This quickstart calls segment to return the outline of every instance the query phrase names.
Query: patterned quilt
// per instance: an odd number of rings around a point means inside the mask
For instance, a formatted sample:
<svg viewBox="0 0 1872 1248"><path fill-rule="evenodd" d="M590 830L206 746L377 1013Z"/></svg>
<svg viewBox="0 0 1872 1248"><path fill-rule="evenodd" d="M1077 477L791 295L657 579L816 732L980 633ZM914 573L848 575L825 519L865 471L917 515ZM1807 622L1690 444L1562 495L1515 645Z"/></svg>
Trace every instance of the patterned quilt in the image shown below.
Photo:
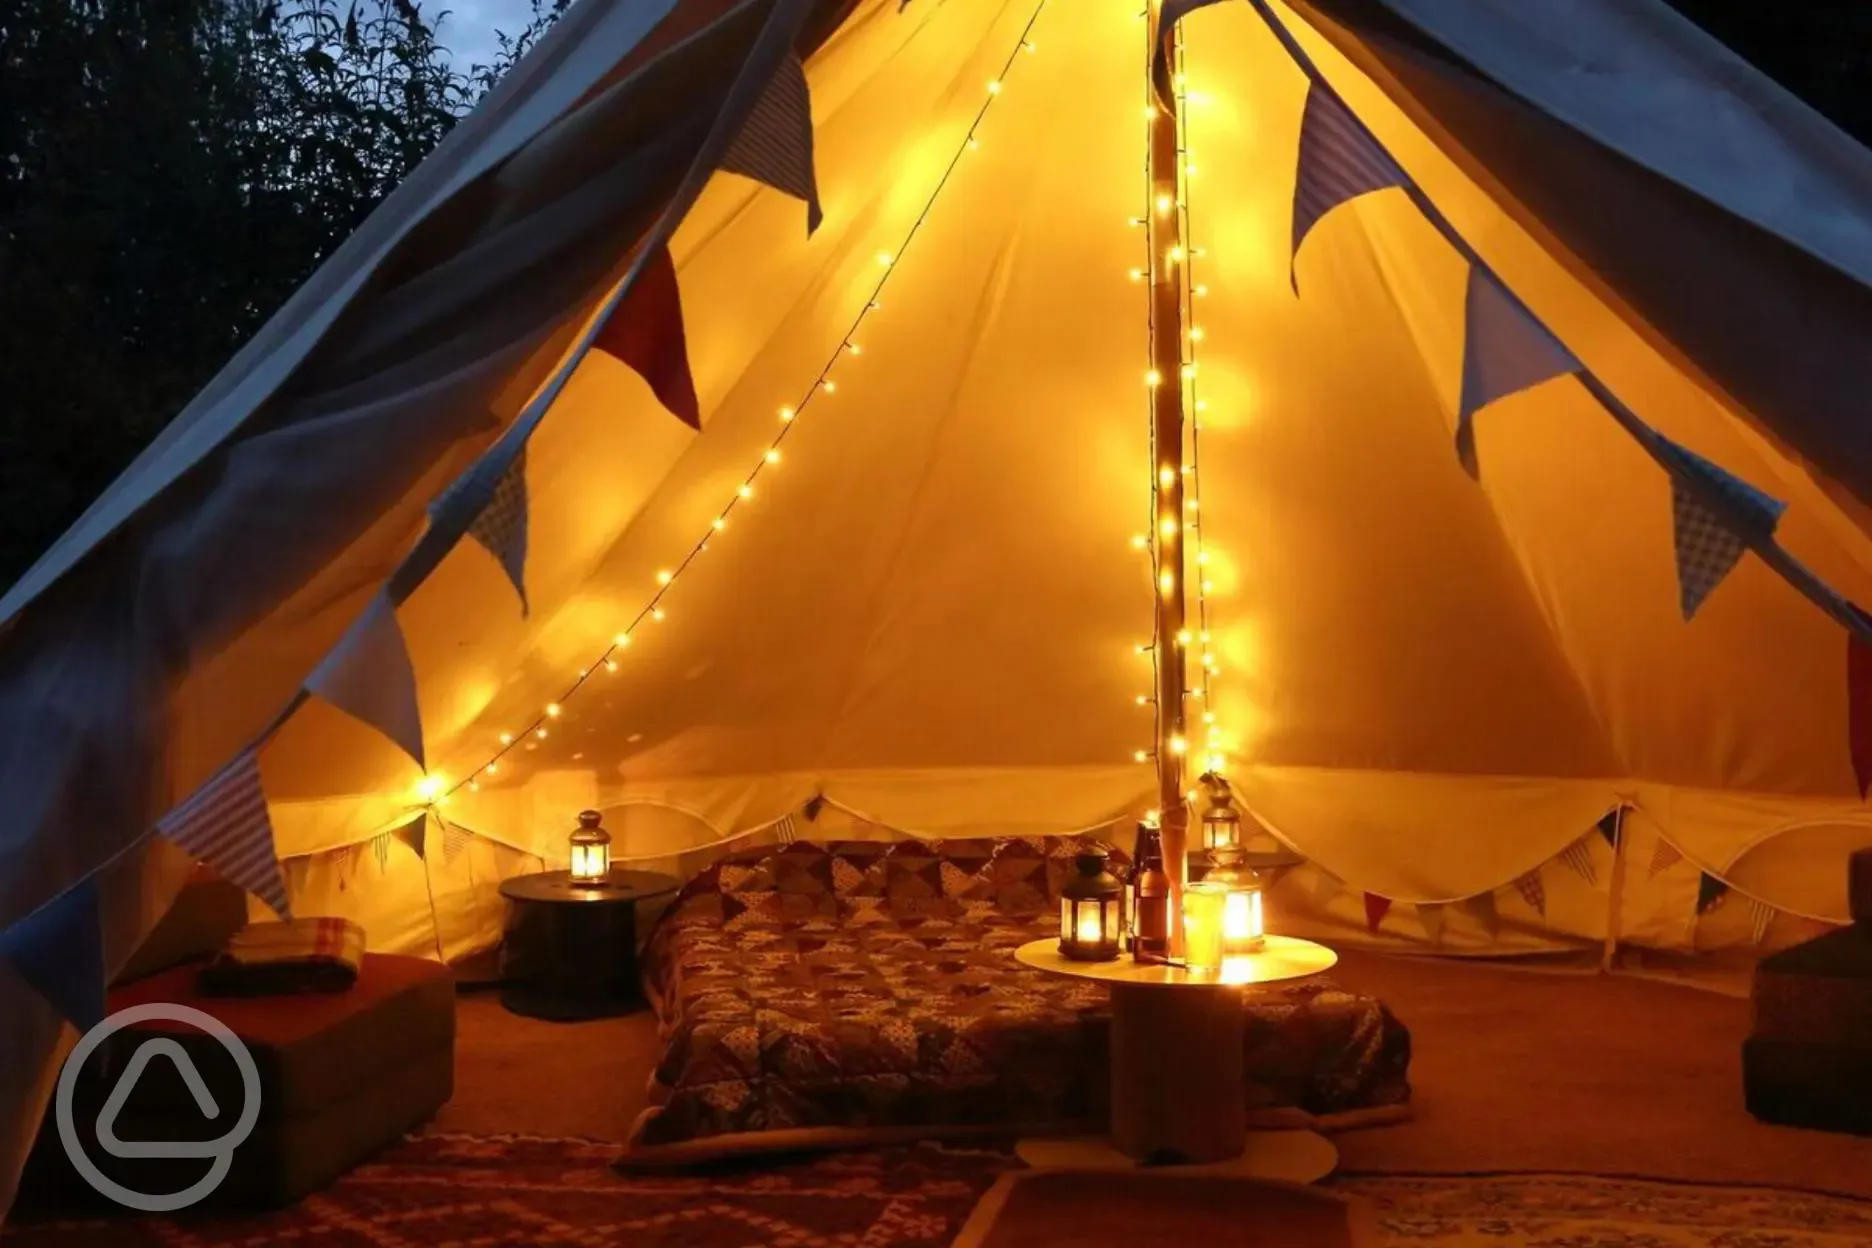
<svg viewBox="0 0 1872 1248"><path fill-rule="evenodd" d="M665 1040L648 1110L632 1132L635 1151L713 1137L792 1129L948 1128L1096 1123L1106 1116L1108 1001L1102 985L1035 972L1012 958L1017 946L1057 931L1057 894L1083 841L1051 838L908 842L800 842L727 857L688 883L650 936L644 974ZM1407 1103L1410 1035L1380 1002L1316 980L1250 991L1245 1009L1249 1106L1295 1107L1318 1116Z"/></svg>

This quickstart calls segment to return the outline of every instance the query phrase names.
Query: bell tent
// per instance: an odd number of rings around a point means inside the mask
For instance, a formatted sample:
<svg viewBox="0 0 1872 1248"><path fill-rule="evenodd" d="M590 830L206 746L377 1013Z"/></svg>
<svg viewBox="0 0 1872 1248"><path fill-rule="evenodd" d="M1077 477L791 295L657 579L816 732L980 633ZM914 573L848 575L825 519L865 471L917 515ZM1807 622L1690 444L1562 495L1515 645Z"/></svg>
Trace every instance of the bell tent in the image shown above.
<svg viewBox="0 0 1872 1248"><path fill-rule="evenodd" d="M1529 7L1509 0L1224 0L581 0L0 603L0 855L8 1165L31 1136L62 1053L193 862L204 859L274 909L357 918L375 949L462 958L499 940L501 876L562 862L579 811L600 810L620 861L691 867L752 837L1020 835L1126 829L1210 766L1292 861L1269 895L1276 928L1463 952L1751 946L1844 917L1844 851L1872 839L1862 796L1872 761L1872 533L1872 450L1859 408L1872 383L1872 156L1654 0Z"/></svg>

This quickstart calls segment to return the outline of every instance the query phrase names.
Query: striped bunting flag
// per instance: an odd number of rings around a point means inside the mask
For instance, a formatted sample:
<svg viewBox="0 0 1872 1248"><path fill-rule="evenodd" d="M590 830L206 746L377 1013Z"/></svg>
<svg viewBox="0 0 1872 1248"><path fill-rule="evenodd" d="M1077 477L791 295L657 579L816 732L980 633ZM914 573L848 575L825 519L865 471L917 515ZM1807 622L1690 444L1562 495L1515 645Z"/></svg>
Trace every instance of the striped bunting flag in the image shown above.
<svg viewBox="0 0 1872 1248"><path fill-rule="evenodd" d="M1331 90L1316 82L1309 87L1299 138L1298 168L1293 210L1290 280L1297 294L1297 276L1293 266L1302 244L1314 225L1337 205L1363 194L1406 184L1406 176Z"/></svg>
<svg viewBox="0 0 1872 1248"><path fill-rule="evenodd" d="M472 833L459 825L441 819L443 839L443 856L445 865L451 864L468 846L472 838Z"/></svg>
<svg viewBox="0 0 1872 1248"><path fill-rule="evenodd" d="M391 833L386 832L379 834L372 839L371 844L380 874L387 872L389 850L393 838Z"/></svg>
<svg viewBox="0 0 1872 1248"><path fill-rule="evenodd" d="M240 886L257 895L283 918L290 918L290 907L281 875L255 748L248 748L156 824L157 832Z"/></svg>
<svg viewBox="0 0 1872 1248"><path fill-rule="evenodd" d="M1752 897L1749 902L1752 939L1754 944L1759 945L1764 941L1771 923L1777 912L1772 906Z"/></svg>
<svg viewBox="0 0 1872 1248"><path fill-rule="evenodd" d="M761 94L723 160L722 169L745 176L805 201L807 206L809 237L819 226L823 217L817 192L809 89L801 61L795 54L783 61Z"/></svg>
<svg viewBox="0 0 1872 1248"><path fill-rule="evenodd" d="M785 845L794 843L798 837L797 826L793 815L789 814L776 823L774 827L777 843Z"/></svg>
<svg viewBox="0 0 1872 1248"><path fill-rule="evenodd" d="M1561 851L1559 856L1561 861L1590 885L1597 885L1596 871L1593 861L1589 838L1582 838Z"/></svg>
<svg viewBox="0 0 1872 1248"><path fill-rule="evenodd" d="M1527 904L1544 917L1546 901L1545 891L1539 868L1520 876L1515 882L1515 887Z"/></svg>
<svg viewBox="0 0 1872 1248"><path fill-rule="evenodd" d="M305 682L307 691L383 733L426 770L422 726L413 667L388 591L378 592L361 616Z"/></svg>
<svg viewBox="0 0 1872 1248"><path fill-rule="evenodd" d="M1691 620L1704 601L1739 562L1751 538L1766 539L1772 535L1787 504L1769 496L1702 457L1659 436L1664 459L1671 472L1674 543L1680 591L1680 610L1685 621ZM1703 504L1687 480L1699 480L1714 489L1730 506L1731 515L1719 516ZM1747 531L1737 532L1731 526L1740 522Z"/></svg>
<svg viewBox="0 0 1872 1248"><path fill-rule="evenodd" d="M1654 878L1671 867L1684 860L1684 856L1673 843L1660 837L1653 851L1648 868L1648 878Z"/></svg>
<svg viewBox="0 0 1872 1248"><path fill-rule="evenodd" d="M102 1021L106 1010L106 976L97 882L90 876L0 933L0 960L5 960L59 1015L84 1032Z"/></svg>
<svg viewBox="0 0 1872 1248"><path fill-rule="evenodd" d="M1489 272L1478 266L1472 266L1468 277L1462 383L1456 431L1456 449L1463 468L1472 478L1480 475L1475 448L1473 416L1478 410L1503 398L1581 369L1581 364L1543 326L1529 316Z"/></svg>

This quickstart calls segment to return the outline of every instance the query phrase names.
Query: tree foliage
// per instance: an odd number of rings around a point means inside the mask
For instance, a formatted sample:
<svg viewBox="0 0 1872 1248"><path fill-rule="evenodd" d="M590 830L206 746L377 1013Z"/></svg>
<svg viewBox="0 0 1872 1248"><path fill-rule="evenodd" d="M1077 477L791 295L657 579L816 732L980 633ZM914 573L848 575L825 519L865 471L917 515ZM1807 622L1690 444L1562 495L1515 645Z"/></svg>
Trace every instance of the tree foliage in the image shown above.
<svg viewBox="0 0 1872 1248"><path fill-rule="evenodd" d="M12 581L198 391L274 310L434 146L563 9L568 0L536 0L530 24L501 38L494 64L461 66L436 37L444 13L427 14L412 0L92 0L12 0L0 9L0 585Z"/></svg>

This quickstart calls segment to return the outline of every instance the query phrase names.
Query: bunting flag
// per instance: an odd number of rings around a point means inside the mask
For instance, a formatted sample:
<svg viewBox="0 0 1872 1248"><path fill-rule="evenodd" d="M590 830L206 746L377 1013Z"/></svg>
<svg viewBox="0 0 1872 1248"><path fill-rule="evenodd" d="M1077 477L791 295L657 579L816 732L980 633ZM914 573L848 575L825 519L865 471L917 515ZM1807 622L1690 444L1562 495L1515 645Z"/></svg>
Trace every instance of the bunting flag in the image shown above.
<svg viewBox="0 0 1872 1248"><path fill-rule="evenodd" d="M1500 923L1495 894L1491 891L1477 895L1466 900L1463 905L1483 926L1491 939L1499 934Z"/></svg>
<svg viewBox="0 0 1872 1248"><path fill-rule="evenodd" d="M1544 918L1545 916L1546 895L1539 868L1520 876L1515 882L1515 887L1525 901Z"/></svg>
<svg viewBox="0 0 1872 1248"><path fill-rule="evenodd" d="M232 881L259 897L284 919L292 917L276 852L255 748L248 748L158 822L155 831Z"/></svg>
<svg viewBox="0 0 1872 1248"><path fill-rule="evenodd" d="M1623 807L1615 809L1602 818L1597 827L1598 832L1605 840L1609 847L1617 848L1621 831Z"/></svg>
<svg viewBox="0 0 1872 1248"><path fill-rule="evenodd" d="M1679 862L1683 861L1684 856L1674 844L1660 837L1654 849L1648 868L1648 878L1654 878Z"/></svg>
<svg viewBox="0 0 1872 1248"><path fill-rule="evenodd" d="M389 852L393 834L389 832L384 832L374 837L370 843L375 856L380 874L387 872Z"/></svg>
<svg viewBox="0 0 1872 1248"><path fill-rule="evenodd" d="M1445 908L1443 903L1418 903L1415 908L1419 920L1423 927L1428 938L1434 943L1440 943L1445 924Z"/></svg>
<svg viewBox="0 0 1872 1248"><path fill-rule="evenodd" d="M411 849L418 859L426 860L425 845L428 816L422 815L410 821L400 828L395 830L392 835Z"/></svg>
<svg viewBox="0 0 1872 1248"><path fill-rule="evenodd" d="M1752 540L1764 540L1772 535L1786 506L1695 453L1659 436L1661 456L1671 472L1674 540L1683 619L1689 621L1719 583L1733 570ZM1729 516L1718 515L1704 505L1690 480L1713 488L1729 505Z"/></svg>
<svg viewBox="0 0 1872 1248"><path fill-rule="evenodd" d="M472 833L459 825L446 821L441 821L443 836L443 854L445 866L451 864L468 846L472 838Z"/></svg>
<svg viewBox="0 0 1872 1248"><path fill-rule="evenodd" d="M1289 279L1297 294L1297 275L1293 267L1301 246L1314 225L1336 206L1363 194L1407 184L1404 173L1335 95L1321 84L1310 84L1300 131L1297 178L1294 199Z"/></svg>
<svg viewBox="0 0 1872 1248"><path fill-rule="evenodd" d="M1717 877L1706 872L1700 875L1696 908L1697 915L1703 915L1718 905L1729 890L1729 886Z"/></svg>
<svg viewBox="0 0 1872 1248"><path fill-rule="evenodd" d="M356 865L356 845L347 845L333 852L332 856L338 887L341 892L348 891L348 880L354 874Z"/></svg>
<svg viewBox="0 0 1872 1248"><path fill-rule="evenodd" d="M1455 445L1460 463L1472 478L1480 476L1474 441L1474 413L1494 402L1557 377L1580 371L1583 366L1480 265L1472 266L1468 276L1462 382Z"/></svg>
<svg viewBox="0 0 1872 1248"><path fill-rule="evenodd" d="M675 269L666 247L654 254L628 293L596 335L591 346L615 358L641 375L663 406L684 423L700 431L699 403L688 361L680 296Z"/></svg>
<svg viewBox="0 0 1872 1248"><path fill-rule="evenodd" d="M61 1016L84 1032L102 1021L106 1006L106 979L98 888L95 878L87 878L0 933L0 957Z"/></svg>
<svg viewBox="0 0 1872 1248"><path fill-rule="evenodd" d="M1751 898L1749 902L1752 940L1754 944L1759 945L1764 941L1770 925L1777 912L1772 906L1758 899Z"/></svg>
<svg viewBox="0 0 1872 1248"><path fill-rule="evenodd" d="M1391 908L1392 900L1366 891L1364 895L1364 909L1368 930L1374 933L1378 930L1384 918Z"/></svg>
<svg viewBox="0 0 1872 1248"><path fill-rule="evenodd" d="M800 199L807 204L809 237L819 226L823 217L817 192L809 88L800 59L794 54L782 62L762 93L723 160L722 169L745 176Z"/></svg>
<svg viewBox="0 0 1872 1248"><path fill-rule="evenodd" d="M1562 850L1559 856L1562 862L1590 885L1597 885L1596 870L1592 856L1590 840L1584 837Z"/></svg>
<svg viewBox="0 0 1872 1248"><path fill-rule="evenodd" d="M1856 633L1848 632L1847 675L1849 747L1854 776L1862 801L1872 789L1872 650Z"/></svg>
<svg viewBox="0 0 1872 1248"><path fill-rule="evenodd" d="M781 819L775 826L775 832L778 843L784 845L794 843L798 837L797 827L793 816L789 814Z"/></svg>
<svg viewBox="0 0 1872 1248"><path fill-rule="evenodd" d="M1170 56L1176 29L1181 20L1192 12L1216 0L1165 0L1159 11L1159 39L1152 56L1151 75L1153 86L1160 104L1167 110L1174 100L1172 76L1170 66Z"/></svg>
<svg viewBox="0 0 1872 1248"><path fill-rule="evenodd" d="M379 591L365 611L306 681L306 690L384 734L426 769L414 671L389 595Z"/></svg>
<svg viewBox="0 0 1872 1248"><path fill-rule="evenodd" d="M505 573L519 597L523 616L531 613L525 586L525 569L528 552L529 504L526 480L526 450L523 445L495 484L491 497L469 527L468 534L492 555Z"/></svg>

